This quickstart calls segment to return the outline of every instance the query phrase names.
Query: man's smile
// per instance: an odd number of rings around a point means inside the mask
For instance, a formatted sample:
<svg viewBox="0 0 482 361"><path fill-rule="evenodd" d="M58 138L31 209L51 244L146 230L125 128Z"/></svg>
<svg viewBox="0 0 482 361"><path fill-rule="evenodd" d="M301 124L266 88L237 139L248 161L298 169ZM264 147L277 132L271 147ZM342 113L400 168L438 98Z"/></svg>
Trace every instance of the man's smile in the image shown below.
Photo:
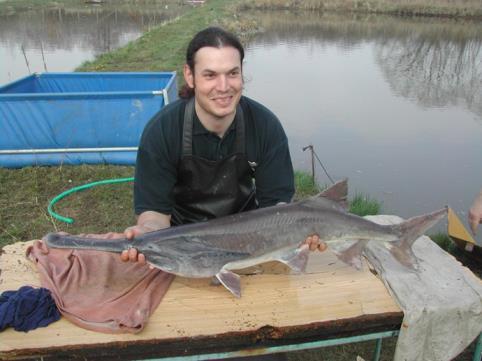
<svg viewBox="0 0 482 361"><path fill-rule="evenodd" d="M232 95L227 95L225 96L217 96L210 99L214 101L219 105L224 106L230 105L232 101L233 97Z"/></svg>

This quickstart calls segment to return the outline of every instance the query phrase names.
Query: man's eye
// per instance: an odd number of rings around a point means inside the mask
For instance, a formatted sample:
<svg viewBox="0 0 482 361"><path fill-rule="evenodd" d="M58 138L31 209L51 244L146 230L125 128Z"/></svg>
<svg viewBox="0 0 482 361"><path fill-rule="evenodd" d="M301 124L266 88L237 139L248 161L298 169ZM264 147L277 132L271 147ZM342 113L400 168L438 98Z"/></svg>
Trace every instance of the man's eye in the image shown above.
<svg viewBox="0 0 482 361"><path fill-rule="evenodd" d="M236 71L233 71L229 74L233 77L235 77L239 76L240 73L237 69Z"/></svg>
<svg viewBox="0 0 482 361"><path fill-rule="evenodd" d="M210 79L214 78L214 74L210 73L206 74L203 76L208 79Z"/></svg>

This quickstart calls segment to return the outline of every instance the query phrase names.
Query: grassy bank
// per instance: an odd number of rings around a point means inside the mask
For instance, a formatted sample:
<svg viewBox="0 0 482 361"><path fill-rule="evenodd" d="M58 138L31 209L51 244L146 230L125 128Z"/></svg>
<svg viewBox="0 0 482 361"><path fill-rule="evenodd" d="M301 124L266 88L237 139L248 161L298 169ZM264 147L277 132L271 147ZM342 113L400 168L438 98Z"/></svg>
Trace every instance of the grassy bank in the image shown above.
<svg viewBox="0 0 482 361"><path fill-rule="evenodd" d="M8 0L2 1L0 0L0 15L11 15L17 12L25 11L30 10L39 10L49 8L57 8L60 6L74 6L80 3L78 0L63 0L59 2L55 1L35 0Z"/></svg>
<svg viewBox="0 0 482 361"><path fill-rule="evenodd" d="M460 0L456 1L446 0L341 0L306 0L302 1L292 0L245 0L239 7L244 10L252 9L304 10L330 12L356 13L375 14L384 14L400 16L419 16L440 17L463 18L472 18L477 19L482 18L482 8L479 0Z"/></svg>
<svg viewBox="0 0 482 361"><path fill-rule="evenodd" d="M208 4L190 9L182 16L168 22L151 31L124 47L102 55L90 62L86 62L76 70L81 71L171 71L175 70L181 72L184 60L186 47L188 42L196 32L208 26L220 26L237 33L244 40L257 29L255 22L247 19L240 20L240 16L236 11L234 6L235 2L219 0L210 0Z"/></svg>
<svg viewBox="0 0 482 361"><path fill-rule="evenodd" d="M28 167L20 169L6 169L0 168L0 183L5 191L0 192L0 247L15 242L38 238L49 232L56 230L61 230L72 233L79 233L88 232L99 233L117 230L122 231L126 226L134 222L131 184L106 185L93 188L87 191L76 193L59 202L54 210L61 215L74 218L75 222L71 225L54 220L47 212L47 207L51 199L62 192L79 185L105 179L128 177L133 176L133 167L109 166L83 166L41 167Z"/></svg>
<svg viewBox="0 0 482 361"><path fill-rule="evenodd" d="M14 15L26 11L37 12L40 14L44 11L60 11L80 13L84 12L89 13L106 10L112 11L114 9L120 12L131 12L135 14L144 13L148 13L153 10L157 12L162 12L166 15L180 8L193 8L189 4L176 0L103 0L101 5L89 3L82 0L61 0L57 1L49 0L8 0L4 1L0 0L0 15Z"/></svg>
<svg viewBox="0 0 482 361"><path fill-rule="evenodd" d="M133 212L132 195L132 183L109 184L97 186L84 191L74 193L61 200L54 206L54 210L60 215L74 219L74 224L68 224L57 220L50 216L47 210L50 200L59 194L75 187L101 180L132 177L134 173L134 168L129 166L91 165L76 166L46 167L28 167L20 169L0 169L0 183L6 191L0 193L0 247L15 242L39 238L48 232L61 230L71 233L103 233L111 231L122 231L128 226L134 224L135 220ZM296 192L295 199L301 199L319 192L320 187L314 185L310 176L302 172L296 172L295 180L296 184ZM352 203L351 212L361 215L376 214L379 207L376 202L364 196L356 196ZM375 203L376 209L372 208Z"/></svg>
<svg viewBox="0 0 482 361"><path fill-rule="evenodd" d="M370 196L358 193L355 193L355 196L349 200L349 212L360 216L373 215L379 214L381 208L381 204ZM295 176L296 192L293 200L299 200L316 194L323 190L331 185L319 185L315 183L311 175L305 172L296 171Z"/></svg>
<svg viewBox="0 0 482 361"><path fill-rule="evenodd" d="M217 0L206 0L216 13L219 5L231 7L235 6L240 11L251 9L274 10L300 10L349 13L386 14L401 16L421 16L467 18L482 18L482 8L479 0L305 0L301 1L297 0L227 0L214 4ZM34 0L0 0L0 15L9 14L16 11L33 10L52 8L92 6L78 0L60 0L56 1ZM171 0L117 0L104 0L105 5L114 4L118 6L134 6L138 8L144 5L181 5L179 1ZM233 16L233 7L226 13ZM238 13L236 17L243 15Z"/></svg>

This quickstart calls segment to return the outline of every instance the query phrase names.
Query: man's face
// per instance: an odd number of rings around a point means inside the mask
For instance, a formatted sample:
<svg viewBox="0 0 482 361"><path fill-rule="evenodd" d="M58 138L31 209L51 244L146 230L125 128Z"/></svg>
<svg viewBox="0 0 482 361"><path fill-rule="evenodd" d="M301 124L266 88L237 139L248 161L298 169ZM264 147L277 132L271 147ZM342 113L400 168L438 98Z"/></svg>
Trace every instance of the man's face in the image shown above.
<svg viewBox="0 0 482 361"><path fill-rule="evenodd" d="M234 113L241 96L243 86L242 71L239 51L235 48L229 46L220 48L210 47L203 47L196 52L194 62L194 75L189 67L185 64L184 71L184 76L187 84L195 90L195 98L197 105L198 116L207 120L222 120L225 118L230 118Z"/></svg>

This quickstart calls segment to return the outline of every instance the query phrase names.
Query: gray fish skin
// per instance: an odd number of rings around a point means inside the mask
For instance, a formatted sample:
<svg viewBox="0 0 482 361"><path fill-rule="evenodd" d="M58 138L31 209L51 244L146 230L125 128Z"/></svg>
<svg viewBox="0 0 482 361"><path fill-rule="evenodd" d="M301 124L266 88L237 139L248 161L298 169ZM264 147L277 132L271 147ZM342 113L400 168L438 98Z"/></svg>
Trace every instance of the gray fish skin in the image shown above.
<svg viewBox="0 0 482 361"><path fill-rule="evenodd" d="M345 179L317 196L297 202L249 211L215 219L205 222L174 227L144 234L132 241L125 239L110 240L79 237L52 233L43 238L49 247L88 249L117 252L133 247L145 255L148 263L167 272L186 277L195 278L216 276L222 284L236 296L240 296L239 276L230 271L274 260L281 261L297 271L304 271L309 253L308 247L300 245L307 235L318 234L321 240L334 248L337 256L343 261L358 268L361 266L361 252L368 241L384 242L398 260L407 267L412 268L416 267L416 260L410 249L414 241L447 214L447 207L435 212L412 218L398 225L380 225L347 212L340 204L346 199L347 188ZM327 195L335 200L327 199Z"/></svg>

